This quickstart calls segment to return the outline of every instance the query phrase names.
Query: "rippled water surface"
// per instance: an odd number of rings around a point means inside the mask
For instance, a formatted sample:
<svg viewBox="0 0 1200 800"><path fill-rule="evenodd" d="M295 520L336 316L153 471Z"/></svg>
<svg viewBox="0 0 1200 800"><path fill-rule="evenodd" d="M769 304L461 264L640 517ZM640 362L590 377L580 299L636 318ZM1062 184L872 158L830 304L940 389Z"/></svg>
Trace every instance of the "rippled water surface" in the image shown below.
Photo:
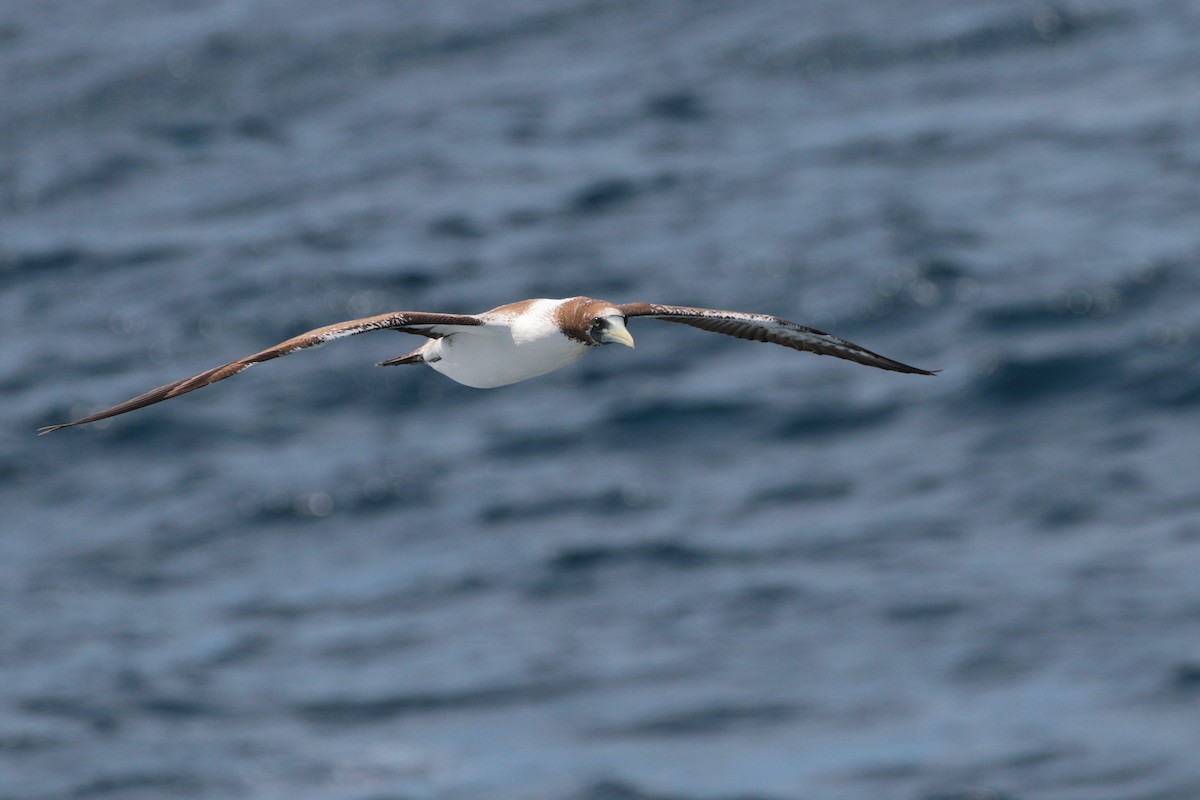
<svg viewBox="0 0 1200 800"><path fill-rule="evenodd" d="M110 1L4 3L0 17L0 797L675 800L822 798L945 800L1200 798L1200 43L1200 13L1183 0L1084 2L680 2ZM492 391L466 389L425 368L374 369L418 342L390 333L367 335L263 366L215 388L106 422L37 439L33 432L338 319L407 308L470 313L524 297L577 295L756 310L812 324L942 375L900 375L649 321L633 323L639 349L605 348L548 377Z"/></svg>

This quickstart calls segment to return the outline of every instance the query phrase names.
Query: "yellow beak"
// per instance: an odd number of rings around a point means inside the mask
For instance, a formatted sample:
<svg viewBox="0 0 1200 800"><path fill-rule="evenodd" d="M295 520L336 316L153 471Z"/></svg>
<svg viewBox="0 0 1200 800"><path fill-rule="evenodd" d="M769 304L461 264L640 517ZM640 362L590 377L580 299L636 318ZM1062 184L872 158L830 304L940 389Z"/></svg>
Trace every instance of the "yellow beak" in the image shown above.
<svg viewBox="0 0 1200 800"><path fill-rule="evenodd" d="M602 335L603 340L607 343L619 343L631 348L635 348L635 343L633 338L629 333L622 318L614 316L606 318L609 323Z"/></svg>

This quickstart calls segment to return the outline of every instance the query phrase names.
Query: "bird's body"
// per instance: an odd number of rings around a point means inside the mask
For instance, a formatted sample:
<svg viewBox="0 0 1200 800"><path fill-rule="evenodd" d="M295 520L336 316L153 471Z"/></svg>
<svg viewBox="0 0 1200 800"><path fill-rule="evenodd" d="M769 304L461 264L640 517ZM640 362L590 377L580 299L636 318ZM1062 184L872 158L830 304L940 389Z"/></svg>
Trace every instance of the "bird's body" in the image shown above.
<svg viewBox="0 0 1200 800"><path fill-rule="evenodd" d="M446 314L426 312L398 312L342 322L312 330L254 354L158 388L120 404L71 422L41 428L39 434L84 424L131 411L210 385L240 372L253 365L340 338L376 330L394 330L426 336L430 340L407 355L385 361L380 365L425 364L459 383L476 388L493 388L526 380L559 369L580 359L592 347L615 342L633 348L633 339L624 326L627 318L651 317L745 339L768 342L899 372L929 375L934 372L911 367L824 332L769 315L642 303L618 304L586 297L559 299L532 299L505 305L477 315Z"/></svg>
<svg viewBox="0 0 1200 800"><path fill-rule="evenodd" d="M589 347L584 342L564 335L555 317L565 300L536 299L498 308L480 315L484 325L465 327L457 333L428 341L418 351L422 362L459 383L476 388L495 388L542 375L573 363L583 357Z"/></svg>

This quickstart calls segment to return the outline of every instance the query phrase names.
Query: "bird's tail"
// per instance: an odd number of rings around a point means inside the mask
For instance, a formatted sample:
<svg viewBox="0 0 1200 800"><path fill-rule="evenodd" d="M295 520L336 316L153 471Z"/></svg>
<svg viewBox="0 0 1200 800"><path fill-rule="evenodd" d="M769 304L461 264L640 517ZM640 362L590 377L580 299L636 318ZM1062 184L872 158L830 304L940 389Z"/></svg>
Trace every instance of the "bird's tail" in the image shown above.
<svg viewBox="0 0 1200 800"><path fill-rule="evenodd" d="M385 360L377 363L377 366L390 366L427 363L422 351L422 347L410 353L401 357Z"/></svg>

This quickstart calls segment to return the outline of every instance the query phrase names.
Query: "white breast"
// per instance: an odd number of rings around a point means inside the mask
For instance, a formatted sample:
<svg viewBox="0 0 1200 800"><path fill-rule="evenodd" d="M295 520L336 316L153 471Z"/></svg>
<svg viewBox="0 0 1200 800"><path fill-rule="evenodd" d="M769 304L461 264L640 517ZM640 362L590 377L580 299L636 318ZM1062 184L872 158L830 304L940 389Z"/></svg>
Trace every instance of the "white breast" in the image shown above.
<svg viewBox="0 0 1200 800"><path fill-rule="evenodd" d="M429 342L423 350L426 361L433 369L462 384L477 388L492 388L518 382L550 372L577 361L587 350L586 345L565 336L552 318L552 312L562 300L538 300L519 315L509 320L467 329Z"/></svg>

